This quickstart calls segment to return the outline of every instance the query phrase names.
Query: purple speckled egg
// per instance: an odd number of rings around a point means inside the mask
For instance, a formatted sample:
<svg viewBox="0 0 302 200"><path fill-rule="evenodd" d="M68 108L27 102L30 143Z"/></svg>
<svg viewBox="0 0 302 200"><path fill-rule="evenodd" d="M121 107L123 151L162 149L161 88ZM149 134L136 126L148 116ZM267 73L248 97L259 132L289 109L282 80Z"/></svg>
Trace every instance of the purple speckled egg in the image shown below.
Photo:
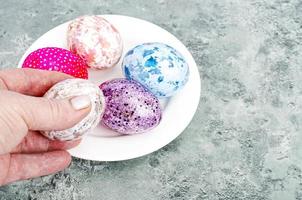
<svg viewBox="0 0 302 200"><path fill-rule="evenodd" d="M106 105L105 111L102 119L102 123L106 126L113 130L123 134L133 134L145 132L157 126L160 122L162 113L158 99L151 93L141 85L138 82L125 79L113 79L115 80L108 81L101 84L100 87L105 97Z"/></svg>

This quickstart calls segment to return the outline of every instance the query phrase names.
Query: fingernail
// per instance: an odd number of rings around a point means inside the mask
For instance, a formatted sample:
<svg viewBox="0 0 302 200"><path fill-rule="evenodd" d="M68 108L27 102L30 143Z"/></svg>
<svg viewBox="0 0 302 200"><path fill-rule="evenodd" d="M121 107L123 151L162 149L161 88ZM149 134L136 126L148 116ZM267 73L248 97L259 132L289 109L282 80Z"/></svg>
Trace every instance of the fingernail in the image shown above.
<svg viewBox="0 0 302 200"><path fill-rule="evenodd" d="M91 102L90 98L88 96L82 95L84 96L78 96L74 97L70 100L72 107L76 110L80 110L86 108L90 106Z"/></svg>

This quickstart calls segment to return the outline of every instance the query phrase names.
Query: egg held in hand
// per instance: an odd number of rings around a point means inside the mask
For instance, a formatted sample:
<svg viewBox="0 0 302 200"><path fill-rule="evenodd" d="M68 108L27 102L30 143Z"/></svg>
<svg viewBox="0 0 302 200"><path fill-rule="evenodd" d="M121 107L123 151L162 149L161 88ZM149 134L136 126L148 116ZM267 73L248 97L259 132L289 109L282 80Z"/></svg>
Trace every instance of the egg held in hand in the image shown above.
<svg viewBox="0 0 302 200"><path fill-rule="evenodd" d="M77 18L70 23L68 29L67 36L67 40L68 46L70 50L78 55L85 60L86 64L90 67L96 69L103 69L112 67L118 62L120 58L122 53L123 45L121 37L119 33L116 28L105 19L100 16L96 15L90 16L82 16Z"/></svg>
<svg viewBox="0 0 302 200"><path fill-rule="evenodd" d="M132 49L125 55L122 66L125 77L128 79L137 81L150 90L155 96L159 97L168 97L172 96L183 87L187 83L189 75L189 68L187 63L184 58L177 50L172 47L162 43L147 43L136 46Z"/></svg>
<svg viewBox="0 0 302 200"><path fill-rule="evenodd" d="M28 55L22 65L22 68L29 68L61 72L72 76L78 78L88 79L88 73L87 66L82 58L65 49L54 47L47 47L45 48L37 49Z"/></svg>
<svg viewBox="0 0 302 200"><path fill-rule="evenodd" d="M97 126L101 119L105 106L105 99L102 92L98 86L87 80L81 79L67 79L56 84L52 87L45 93L44 97L51 99L68 99L76 96L87 95L91 100L91 109L89 114L78 123L72 127L68 129L57 131L46 131L40 132L44 135L50 139L63 141L74 140L79 138L86 133Z"/></svg>
<svg viewBox="0 0 302 200"><path fill-rule="evenodd" d="M106 106L102 120L103 124L113 130L123 134L133 134L145 132L152 129L158 125L161 119L162 114L159 102L156 97L137 82L125 79L113 79L115 80L107 81L100 85L106 100Z"/></svg>

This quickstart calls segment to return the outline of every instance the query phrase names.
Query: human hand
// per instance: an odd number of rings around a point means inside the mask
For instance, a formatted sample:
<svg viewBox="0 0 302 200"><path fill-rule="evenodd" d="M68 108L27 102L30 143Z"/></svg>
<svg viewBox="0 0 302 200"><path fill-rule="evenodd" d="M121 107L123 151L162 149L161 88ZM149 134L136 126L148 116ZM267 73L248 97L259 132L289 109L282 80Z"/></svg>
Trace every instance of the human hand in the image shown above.
<svg viewBox="0 0 302 200"><path fill-rule="evenodd" d="M45 130L61 130L69 128L73 126L88 114L90 110L90 100L84 97L75 97L71 99L61 100L51 100L41 97L51 86L60 81L71 77L62 73L30 69L14 69L10 70L0 71L0 186L15 181L41 176L57 172L67 167L71 161L71 157L66 150L79 144L80 141L73 141L63 142L50 140L41 135L38 131Z"/></svg>

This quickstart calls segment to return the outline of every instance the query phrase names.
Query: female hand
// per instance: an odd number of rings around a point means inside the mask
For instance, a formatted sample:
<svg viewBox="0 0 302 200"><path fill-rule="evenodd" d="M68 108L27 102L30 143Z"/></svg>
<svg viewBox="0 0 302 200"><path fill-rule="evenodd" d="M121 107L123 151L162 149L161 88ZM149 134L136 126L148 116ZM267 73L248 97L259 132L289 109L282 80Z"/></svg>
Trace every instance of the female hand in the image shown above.
<svg viewBox="0 0 302 200"><path fill-rule="evenodd" d="M71 163L71 157L66 150L77 145L79 141L62 142L50 140L41 135L38 131L43 130L61 130L72 127L74 125L88 114L90 109L90 102L89 98L75 97L71 99L61 100L51 100L41 97L51 86L60 81L71 77L62 73L38 70L34 69L15 69L11 70L0 71L0 186L14 181L51 174L66 168Z"/></svg>

